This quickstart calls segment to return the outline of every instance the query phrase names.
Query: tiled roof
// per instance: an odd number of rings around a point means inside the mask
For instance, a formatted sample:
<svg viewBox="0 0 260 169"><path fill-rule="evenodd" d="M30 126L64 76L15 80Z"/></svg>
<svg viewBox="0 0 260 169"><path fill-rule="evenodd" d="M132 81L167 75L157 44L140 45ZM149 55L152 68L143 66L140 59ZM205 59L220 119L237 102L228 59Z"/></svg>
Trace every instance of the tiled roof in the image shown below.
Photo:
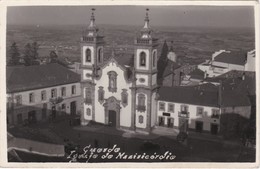
<svg viewBox="0 0 260 169"><path fill-rule="evenodd" d="M163 77L165 77L172 73L172 68L175 70L179 68L180 67L182 67L180 65L175 62L174 62L170 60L169 59L163 73ZM158 68L159 70L159 67Z"/></svg>
<svg viewBox="0 0 260 169"><path fill-rule="evenodd" d="M203 81L207 82L218 83L221 81L224 88L224 90L234 90L238 92L243 93L247 95L255 95L256 93L256 84L255 73L253 72L239 71L235 70L231 70L231 71L217 77L211 78L207 78ZM244 73L245 77L244 81L242 78L242 77Z"/></svg>
<svg viewBox="0 0 260 169"><path fill-rule="evenodd" d="M80 82L80 75L69 70L63 66L59 64L55 63L50 63L52 64L41 65L13 67L7 67L7 92L16 92L30 90L49 87L54 86L67 84L72 83Z"/></svg>
<svg viewBox="0 0 260 169"><path fill-rule="evenodd" d="M196 79L204 79L204 72L203 71L199 69L196 69L189 74L191 77L191 78Z"/></svg>
<svg viewBox="0 0 260 169"><path fill-rule="evenodd" d="M191 87L161 87L159 90L159 96L158 100L173 102L178 103L197 105L206 106L219 107L218 98L218 91L216 90L210 90L212 91L206 90L199 90L195 88ZM226 107L231 106L250 106L250 102L249 100L246 96L234 91L223 91L222 94L222 105Z"/></svg>
<svg viewBox="0 0 260 169"><path fill-rule="evenodd" d="M246 52L242 52L242 51L239 52L235 51L231 51L233 52L228 53L230 52L223 52L218 55L214 58L214 61L222 62L232 64L241 65L245 65L246 58L247 56Z"/></svg>
<svg viewBox="0 0 260 169"><path fill-rule="evenodd" d="M131 80L133 78L133 74L132 69L134 65L133 54L125 53L116 53L118 54L114 54L114 56L112 56L106 59L102 65L100 66L101 68L108 64L111 60L115 60L120 66L126 70L126 75L128 80Z"/></svg>

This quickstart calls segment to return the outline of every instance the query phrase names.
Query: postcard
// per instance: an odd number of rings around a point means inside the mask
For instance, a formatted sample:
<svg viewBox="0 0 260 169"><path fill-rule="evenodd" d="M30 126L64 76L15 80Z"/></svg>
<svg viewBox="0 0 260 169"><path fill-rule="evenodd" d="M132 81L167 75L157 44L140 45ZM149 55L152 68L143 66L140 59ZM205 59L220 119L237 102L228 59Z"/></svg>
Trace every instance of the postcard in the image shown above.
<svg viewBox="0 0 260 169"><path fill-rule="evenodd" d="M223 168L250 168L259 167L259 134L257 130L259 122L259 96L259 66L259 3L254 1L227 1L221 2L213 1L80 1L3 1L1 5L1 75L3 79L1 85L1 147L1 167L86 167L123 168L127 167L168 168L182 167L189 168Z"/></svg>

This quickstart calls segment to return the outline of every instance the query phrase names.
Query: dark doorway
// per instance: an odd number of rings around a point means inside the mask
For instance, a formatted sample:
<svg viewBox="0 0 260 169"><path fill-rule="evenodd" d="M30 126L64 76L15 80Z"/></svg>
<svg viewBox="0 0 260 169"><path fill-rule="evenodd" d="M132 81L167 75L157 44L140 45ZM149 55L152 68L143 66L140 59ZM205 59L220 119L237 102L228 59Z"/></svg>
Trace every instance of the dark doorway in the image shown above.
<svg viewBox="0 0 260 169"><path fill-rule="evenodd" d="M74 101L70 103L70 111L71 115L76 115L76 101Z"/></svg>
<svg viewBox="0 0 260 169"><path fill-rule="evenodd" d="M174 126L174 119L172 118L168 118L167 121L167 125L170 129L171 128Z"/></svg>
<svg viewBox="0 0 260 169"><path fill-rule="evenodd" d="M199 121L196 121L195 124L195 128L197 132L202 132L203 128L203 122Z"/></svg>
<svg viewBox="0 0 260 169"><path fill-rule="evenodd" d="M188 128L188 119L184 118L179 118L179 128L180 132L187 132Z"/></svg>
<svg viewBox="0 0 260 169"><path fill-rule="evenodd" d="M56 106L52 106L52 119L55 119L56 117Z"/></svg>
<svg viewBox="0 0 260 169"><path fill-rule="evenodd" d="M164 117L159 117L159 126L164 126Z"/></svg>
<svg viewBox="0 0 260 169"><path fill-rule="evenodd" d="M17 122L18 124L22 124L23 122L22 114L20 113L18 114L17 115Z"/></svg>
<svg viewBox="0 0 260 169"><path fill-rule="evenodd" d="M28 122L29 124L36 123L36 112L35 111L31 111L29 112L28 113Z"/></svg>
<svg viewBox="0 0 260 169"><path fill-rule="evenodd" d="M47 118L47 104L45 103L43 104L42 113L42 118L43 120Z"/></svg>
<svg viewBox="0 0 260 169"><path fill-rule="evenodd" d="M109 110L109 116L108 123L109 121L109 126L116 127L116 112L112 110Z"/></svg>
<svg viewBox="0 0 260 169"><path fill-rule="evenodd" d="M215 134L214 135L218 134L218 124L211 124L211 134Z"/></svg>

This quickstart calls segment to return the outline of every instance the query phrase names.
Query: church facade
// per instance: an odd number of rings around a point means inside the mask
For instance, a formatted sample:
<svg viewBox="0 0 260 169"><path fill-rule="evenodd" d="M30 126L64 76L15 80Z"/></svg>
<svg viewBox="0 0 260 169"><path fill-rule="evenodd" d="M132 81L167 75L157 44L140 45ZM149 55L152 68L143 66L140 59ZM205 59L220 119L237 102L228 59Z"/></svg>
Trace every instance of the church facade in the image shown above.
<svg viewBox="0 0 260 169"><path fill-rule="evenodd" d="M105 63L103 54L105 41L103 37L99 35L97 26L95 24L95 18L93 12L91 18L88 30L83 36L81 40L81 56L82 78L81 83L82 91L82 95L84 99L83 108L81 118L81 124L86 125L89 121L93 121L107 125L114 126L119 129L124 129L144 132L148 132L155 126L156 120L156 109L157 77L157 39L155 39L151 36L152 31L149 25L148 11L147 10L144 26L140 32L140 36L134 40L134 67L118 63L113 51Z"/></svg>
<svg viewBox="0 0 260 169"><path fill-rule="evenodd" d="M148 10L144 20L144 25L140 32L139 36L134 39L134 54L133 65L121 61L126 59L124 56L116 57L114 51L110 54L108 61L104 61L104 48L105 44L104 37L99 35L98 29L95 23L95 19L93 11L91 17L90 24L86 32L81 39L81 68L82 72L81 83L81 88L83 99L81 114L81 125L86 125L91 121L115 127L118 129L127 130L143 133L149 133L155 128L170 131L178 130L186 132L189 130L194 130L200 132L209 132L212 134L217 134L229 123L224 119L231 114L236 114L244 118L249 119L251 112L251 104L247 96L235 91L223 91L221 85L212 87L214 89L204 89L203 86L191 87L173 87L159 86L157 82L157 61L158 53L157 55L158 40L152 37L152 31L149 24ZM233 125L240 125L240 120ZM224 122L221 124L220 118Z"/></svg>

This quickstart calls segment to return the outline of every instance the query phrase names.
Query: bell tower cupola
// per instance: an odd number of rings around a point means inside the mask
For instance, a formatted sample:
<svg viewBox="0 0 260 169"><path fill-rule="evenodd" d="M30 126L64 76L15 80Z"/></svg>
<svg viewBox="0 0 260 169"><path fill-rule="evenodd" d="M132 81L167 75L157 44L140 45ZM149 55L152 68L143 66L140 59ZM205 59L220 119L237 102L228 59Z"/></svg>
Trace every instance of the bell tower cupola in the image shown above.
<svg viewBox="0 0 260 169"><path fill-rule="evenodd" d="M89 26L88 27L88 36L93 36L93 37L98 35L97 32L98 34L98 29L95 23L95 15L94 14L95 8L92 8L92 12Z"/></svg>
<svg viewBox="0 0 260 169"><path fill-rule="evenodd" d="M91 14L89 26L85 30L81 38L81 65L83 72L82 80L90 80L94 77L97 76L97 72L99 68L99 67L103 62L103 53L105 41L104 43L104 37L99 35L99 30L95 22L95 8L91 8Z"/></svg>
<svg viewBox="0 0 260 169"><path fill-rule="evenodd" d="M149 10L148 7L146 10L146 14L144 22L144 26L141 31L141 37L144 38L151 38L152 29L150 28L149 21L149 13L148 15Z"/></svg>

